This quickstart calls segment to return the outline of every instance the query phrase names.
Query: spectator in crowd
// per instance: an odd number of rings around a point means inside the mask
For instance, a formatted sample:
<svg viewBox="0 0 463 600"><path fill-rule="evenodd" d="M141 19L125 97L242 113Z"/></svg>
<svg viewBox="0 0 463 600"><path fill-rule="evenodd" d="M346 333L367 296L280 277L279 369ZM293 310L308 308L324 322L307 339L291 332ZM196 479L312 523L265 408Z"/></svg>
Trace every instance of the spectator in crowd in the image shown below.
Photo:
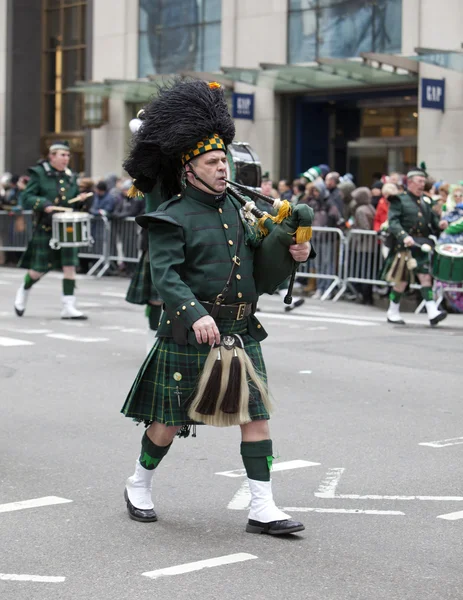
<svg viewBox="0 0 463 600"><path fill-rule="evenodd" d="M306 183L314 182L318 180L319 180L323 181L323 177L321 175L321 169L317 166L315 166L308 169L304 172L300 174L300 178L302 182L308 184Z"/></svg>
<svg viewBox="0 0 463 600"><path fill-rule="evenodd" d="M382 195L382 188L384 184L381 180L377 180L371 187L371 199L373 207L376 209L377 206Z"/></svg>
<svg viewBox="0 0 463 600"><path fill-rule="evenodd" d="M132 185L132 179L127 179L121 183L120 198L116 199L112 216L114 218L119 218L134 217L144 213L145 209L145 201L143 197L129 198L128 193Z"/></svg>
<svg viewBox="0 0 463 600"><path fill-rule="evenodd" d="M354 201L352 197L352 193L355 189L355 185L352 180L343 178L343 181L339 183L338 188L342 195L343 201L343 211L342 215L344 220L345 220L346 224L352 225L356 206L355 199Z"/></svg>
<svg viewBox="0 0 463 600"><path fill-rule="evenodd" d="M331 169L330 168L327 164L321 164L319 165L318 166L318 170L319 168L321 178L324 180Z"/></svg>
<svg viewBox="0 0 463 600"><path fill-rule="evenodd" d="M396 185L392 183L385 183L382 188L382 195L377 205L375 214L374 218L373 229L377 232L379 232L384 223L387 221L388 217L389 202L388 198L393 195L397 195L399 193L398 189Z"/></svg>
<svg viewBox="0 0 463 600"><path fill-rule="evenodd" d="M340 218L343 219L344 207L344 203L341 192L338 187L340 180L340 174L336 172L331 172L326 175L325 181L326 187L328 191L328 196L327 200L330 204L336 207ZM338 224L334 225L338 227Z"/></svg>
<svg viewBox="0 0 463 600"><path fill-rule="evenodd" d="M291 201L293 193L291 188L291 184L289 180L285 179L279 181L278 185L278 189L279 195L282 200L286 200Z"/></svg>
<svg viewBox="0 0 463 600"><path fill-rule="evenodd" d="M90 213L94 200L94 183L92 179L88 177L80 177L78 180L79 193L83 193L88 194L87 198L81 203L79 203L79 211Z"/></svg>
<svg viewBox="0 0 463 600"><path fill-rule="evenodd" d="M375 214L375 209L372 204L372 192L366 187L358 187L352 194L357 206L354 216L353 228L358 230L372 231L373 225ZM376 241L375 237L372 236L364 239L355 239L356 243L352 245L355 253L356 270L355 271L356 277L362 278L366 278L370 277ZM368 305L373 305L373 289L372 285L364 283L359 283L358 288L362 296L362 303Z"/></svg>
<svg viewBox="0 0 463 600"><path fill-rule="evenodd" d="M440 186L439 184L438 193L442 205L445 206L447 202L450 191L450 187L448 183L442 183ZM443 208L443 209L445 213L445 209Z"/></svg>
<svg viewBox="0 0 463 600"><path fill-rule="evenodd" d="M326 227L328 219L326 211L326 205L321 196L321 190L323 187L318 181L313 183L308 183L305 188L305 194L299 201L299 203L303 203L309 205L314 211L314 216L313 227Z"/></svg>
<svg viewBox="0 0 463 600"><path fill-rule="evenodd" d="M292 202L295 204L299 204L304 197L306 192L306 185L298 180L297 184L293 185L293 195Z"/></svg>
<svg viewBox="0 0 463 600"><path fill-rule="evenodd" d="M95 193L93 202L91 207L90 212L93 216L103 215L107 216L113 212L115 202L114 198L109 195L107 185L105 181L99 181L95 187Z"/></svg>

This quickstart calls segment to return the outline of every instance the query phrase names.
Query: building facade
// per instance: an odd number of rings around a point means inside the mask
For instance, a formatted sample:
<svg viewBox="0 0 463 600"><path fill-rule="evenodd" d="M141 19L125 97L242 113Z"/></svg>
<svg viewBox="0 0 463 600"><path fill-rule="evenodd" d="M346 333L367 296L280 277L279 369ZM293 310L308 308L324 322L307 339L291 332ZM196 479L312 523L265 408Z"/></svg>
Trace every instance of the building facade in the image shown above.
<svg viewBox="0 0 463 600"><path fill-rule="evenodd" d="M272 178L292 177L314 165L325 163L338 172L352 172L359 183L369 184L375 173L405 169L423 161L431 175L453 182L463 179L463 157L459 149L463 125L463 3L459 0L377 0L373 3L355 0L117 0L0 0L2 30L0 56L0 171L21 172L43 154L52 139L66 138L72 143L74 168L96 177L119 173L130 140L129 121L156 91L156 84L174 74L218 80L224 85L232 106L237 94L244 94L253 111L236 117L237 140L249 142Z"/></svg>

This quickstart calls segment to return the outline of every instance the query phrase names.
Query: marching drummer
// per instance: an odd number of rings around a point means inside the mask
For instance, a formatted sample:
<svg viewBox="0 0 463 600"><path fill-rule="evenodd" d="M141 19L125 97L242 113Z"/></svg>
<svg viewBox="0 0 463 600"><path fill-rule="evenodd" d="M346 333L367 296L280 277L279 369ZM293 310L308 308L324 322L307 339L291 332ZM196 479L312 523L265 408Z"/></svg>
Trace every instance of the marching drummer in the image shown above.
<svg viewBox="0 0 463 600"><path fill-rule="evenodd" d="M419 169L414 169L407 173L407 191L401 194L389 197L390 204L388 217L389 223L389 231L395 239L383 271L386 280L393 284L387 316L388 322L395 324L405 324L400 312L400 302L402 295L409 284L414 284L416 278L421 285L420 292L425 303L426 309L431 326L435 326L447 316L446 312L438 308L433 296L430 260L430 252L434 243L430 236L438 234L439 230L439 218L432 208L432 200L423 194L426 181L426 173Z"/></svg>
<svg viewBox="0 0 463 600"><path fill-rule="evenodd" d="M23 283L16 293L14 305L16 314L20 317L24 314L30 290L37 281L50 270L61 267L64 272L61 319L87 319L85 315L76 308L75 285L76 267L79 263L77 248L68 247L54 250L49 246L52 235L52 214L77 207L75 203L68 203L73 199L85 200L86 194L80 194L75 175L69 168L70 154L69 143L58 141L50 145L48 157L29 169L30 179L23 194L24 209L34 211L34 227L33 236L19 262L18 266L28 269Z"/></svg>

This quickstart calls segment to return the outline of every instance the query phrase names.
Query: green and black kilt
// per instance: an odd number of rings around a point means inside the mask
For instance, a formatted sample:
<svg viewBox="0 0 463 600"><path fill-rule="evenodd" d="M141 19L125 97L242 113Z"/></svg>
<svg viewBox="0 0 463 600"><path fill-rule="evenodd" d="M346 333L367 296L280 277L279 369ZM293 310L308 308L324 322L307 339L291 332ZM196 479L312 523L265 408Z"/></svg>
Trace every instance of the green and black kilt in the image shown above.
<svg viewBox="0 0 463 600"><path fill-rule="evenodd" d="M204 343L204 349L199 350L191 345L180 346L170 338L158 338L138 373L121 411L125 416L140 422L150 423L154 421L170 426L181 426L195 423L188 418L186 405L193 396L203 367L211 348ZM238 334L242 337L246 351L259 375L266 383L267 377L260 344L247 333L246 321L226 320L216 320L221 334ZM250 384L249 412L252 420L269 419L269 415L264 406L260 394L254 386Z"/></svg>
<svg viewBox="0 0 463 600"><path fill-rule="evenodd" d="M430 255L429 253L422 252L420 248L413 247L411 250L412 256L417 262L417 266L413 271L414 274L428 274L431 272ZM381 273L381 279L387 281L388 281L387 276L393 264L396 257L400 252L404 252L406 249L390 252L383 265ZM402 280L409 282L410 280L410 273L406 267L403 271L403 275Z"/></svg>
<svg viewBox="0 0 463 600"><path fill-rule="evenodd" d="M133 275L126 295L126 300L127 302L139 305L145 305L150 302L160 302L161 300L152 282L150 269L149 256L149 252L145 250L142 254L137 264L137 266Z"/></svg>
<svg viewBox="0 0 463 600"><path fill-rule="evenodd" d="M65 266L72 266L76 267L79 265L78 248L62 248L58 250L54 250L50 247L49 243L52 236L51 231L46 230L42 226L38 226L34 231L33 235L25 251L18 262L18 266L22 268L31 269L41 273L45 273L53 269L59 269Z"/></svg>

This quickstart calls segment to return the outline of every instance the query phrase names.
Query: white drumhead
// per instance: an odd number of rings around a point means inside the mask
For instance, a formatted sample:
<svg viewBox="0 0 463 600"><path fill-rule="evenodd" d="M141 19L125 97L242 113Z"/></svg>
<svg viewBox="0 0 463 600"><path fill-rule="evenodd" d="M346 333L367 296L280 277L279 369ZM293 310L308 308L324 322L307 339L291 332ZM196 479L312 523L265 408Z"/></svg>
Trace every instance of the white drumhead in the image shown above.
<svg viewBox="0 0 463 600"><path fill-rule="evenodd" d="M441 244L436 246L436 252L444 256L455 258L463 258L463 245L457 244L447 243L449 244Z"/></svg>
<svg viewBox="0 0 463 600"><path fill-rule="evenodd" d="M53 214L53 221L64 222L68 222L70 223L84 221L89 219L90 217L89 213L83 212L61 212Z"/></svg>

